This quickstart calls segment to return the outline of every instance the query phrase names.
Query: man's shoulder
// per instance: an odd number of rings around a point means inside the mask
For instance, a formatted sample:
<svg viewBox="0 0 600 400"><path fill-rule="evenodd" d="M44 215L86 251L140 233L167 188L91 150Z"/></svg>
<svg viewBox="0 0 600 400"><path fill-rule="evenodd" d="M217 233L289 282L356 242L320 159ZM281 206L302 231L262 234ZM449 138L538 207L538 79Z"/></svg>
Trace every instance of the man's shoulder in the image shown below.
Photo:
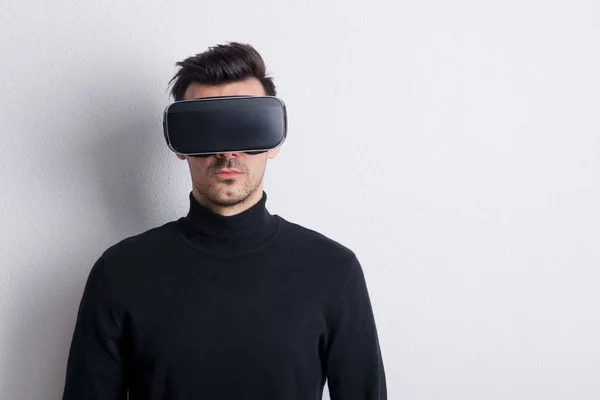
<svg viewBox="0 0 600 400"><path fill-rule="evenodd" d="M318 231L280 217L282 220L282 225L281 234L284 240L298 250L302 251L306 251L316 255L328 254L337 258L352 259L356 257L355 253L348 247L337 240Z"/></svg>
<svg viewBox="0 0 600 400"><path fill-rule="evenodd" d="M120 259L135 255L149 254L160 250L169 246L171 241L176 237L176 226L179 221L171 221L147 230L135 235L124 238L109 247L103 252L102 257L107 261Z"/></svg>

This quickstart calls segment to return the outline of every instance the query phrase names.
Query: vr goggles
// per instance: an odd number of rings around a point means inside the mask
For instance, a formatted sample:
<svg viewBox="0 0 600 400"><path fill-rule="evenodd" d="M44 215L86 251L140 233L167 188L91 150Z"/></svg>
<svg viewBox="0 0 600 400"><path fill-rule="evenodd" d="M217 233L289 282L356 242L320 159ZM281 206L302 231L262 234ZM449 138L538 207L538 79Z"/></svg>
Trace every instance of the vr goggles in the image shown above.
<svg viewBox="0 0 600 400"><path fill-rule="evenodd" d="M287 116L285 104L281 99L273 96L228 96L226 97L211 97L192 100L177 101L166 107L163 119L163 125L164 135L168 146L174 153L198 157L207 157L216 153L231 152L243 152L249 154L259 154L282 145L287 135Z"/></svg>

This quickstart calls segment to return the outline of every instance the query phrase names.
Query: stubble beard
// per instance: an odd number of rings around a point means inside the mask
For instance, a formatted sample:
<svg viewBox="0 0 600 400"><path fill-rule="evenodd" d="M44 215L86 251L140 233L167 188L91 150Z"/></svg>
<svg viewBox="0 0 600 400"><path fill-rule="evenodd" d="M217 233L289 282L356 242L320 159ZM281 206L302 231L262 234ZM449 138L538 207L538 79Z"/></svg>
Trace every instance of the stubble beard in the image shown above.
<svg viewBox="0 0 600 400"><path fill-rule="evenodd" d="M247 172L235 179L220 179L216 182L211 182L207 185L197 181L194 182L195 190L211 203L221 207L230 207L235 206L245 201L257 191L264 177L264 169L261 175L257 182L253 184L251 177ZM215 179L211 177L210 180Z"/></svg>

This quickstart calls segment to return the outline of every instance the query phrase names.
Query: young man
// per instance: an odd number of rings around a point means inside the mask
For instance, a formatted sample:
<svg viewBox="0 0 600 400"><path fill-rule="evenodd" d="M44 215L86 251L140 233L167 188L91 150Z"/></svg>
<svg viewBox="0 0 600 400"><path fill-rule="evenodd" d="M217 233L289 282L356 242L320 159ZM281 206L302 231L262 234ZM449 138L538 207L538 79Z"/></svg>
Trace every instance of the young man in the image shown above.
<svg viewBox="0 0 600 400"><path fill-rule="evenodd" d="M69 355L63 400L125 400L128 392L130 400L297 400L320 399L326 379L332 400L387 400L385 374L371 305L361 265L351 250L321 234L269 213L266 207L267 196L263 189L263 178L267 160L277 156L279 147L257 154L237 152L219 153L203 157L176 155L188 162L192 180L189 213L184 217L122 241L105 251L92 268L81 301ZM177 64L180 68L172 81L172 95L176 101L218 96L276 96L275 84L266 74L264 61L254 48L246 44L229 43L212 47Z"/></svg>

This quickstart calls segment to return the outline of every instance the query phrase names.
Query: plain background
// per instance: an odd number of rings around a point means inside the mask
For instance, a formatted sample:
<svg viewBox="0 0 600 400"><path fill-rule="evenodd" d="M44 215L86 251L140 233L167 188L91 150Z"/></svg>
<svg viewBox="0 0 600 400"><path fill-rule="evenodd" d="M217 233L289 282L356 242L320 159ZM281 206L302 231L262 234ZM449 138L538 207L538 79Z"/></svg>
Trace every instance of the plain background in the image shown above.
<svg viewBox="0 0 600 400"><path fill-rule="evenodd" d="M278 157L268 163L265 186L270 211L322 233L353 249L363 265L375 312L386 369L390 399L599 399L600 395L600 11L599 1L452 1L438 0L394 2L336 1L109 1L96 2L3 0L0 16L0 379L0 400L58 400L62 393L65 365L78 305L90 267L106 248L122 239L186 214L190 187L188 167L166 148L161 128L162 111L170 101L166 86L175 71L174 63L218 43L235 40L251 43L261 52L289 110L290 134Z"/></svg>

